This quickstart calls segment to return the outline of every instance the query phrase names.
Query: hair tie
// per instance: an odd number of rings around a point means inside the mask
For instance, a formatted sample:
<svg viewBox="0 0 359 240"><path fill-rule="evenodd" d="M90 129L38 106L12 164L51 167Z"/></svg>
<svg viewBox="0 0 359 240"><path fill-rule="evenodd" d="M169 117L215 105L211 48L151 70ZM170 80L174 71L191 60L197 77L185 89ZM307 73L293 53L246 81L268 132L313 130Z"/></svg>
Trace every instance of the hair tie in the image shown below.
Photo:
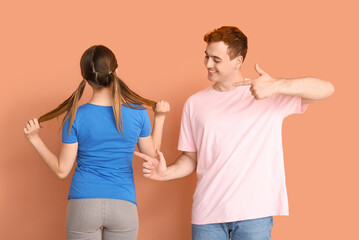
<svg viewBox="0 0 359 240"><path fill-rule="evenodd" d="M108 74L110 75L112 72L111 70Z"/></svg>
<svg viewBox="0 0 359 240"><path fill-rule="evenodd" d="M83 81L87 82L86 78L85 80L84 78Z"/></svg>

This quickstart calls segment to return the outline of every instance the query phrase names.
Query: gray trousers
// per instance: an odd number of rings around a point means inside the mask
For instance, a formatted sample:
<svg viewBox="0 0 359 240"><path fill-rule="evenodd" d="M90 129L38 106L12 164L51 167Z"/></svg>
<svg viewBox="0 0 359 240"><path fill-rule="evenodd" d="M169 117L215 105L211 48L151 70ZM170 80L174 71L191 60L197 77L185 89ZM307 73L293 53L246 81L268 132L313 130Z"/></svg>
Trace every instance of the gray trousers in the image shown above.
<svg viewBox="0 0 359 240"><path fill-rule="evenodd" d="M137 206L131 202L115 199L69 199L67 206L66 229L67 240L101 240L103 235L103 240L136 240L138 231L138 221Z"/></svg>

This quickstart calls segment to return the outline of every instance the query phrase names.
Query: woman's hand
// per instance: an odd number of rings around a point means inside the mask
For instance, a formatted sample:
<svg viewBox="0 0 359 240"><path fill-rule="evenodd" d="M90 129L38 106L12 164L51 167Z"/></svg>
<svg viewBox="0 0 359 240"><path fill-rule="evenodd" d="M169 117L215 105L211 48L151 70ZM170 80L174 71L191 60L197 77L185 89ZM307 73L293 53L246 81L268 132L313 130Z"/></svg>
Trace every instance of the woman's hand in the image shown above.
<svg viewBox="0 0 359 240"><path fill-rule="evenodd" d="M33 118L35 119L30 119L25 125L24 131L25 135L26 136L28 140L30 140L34 138L38 137L40 126L37 118Z"/></svg>
<svg viewBox="0 0 359 240"><path fill-rule="evenodd" d="M157 102L155 108L154 107L154 112L156 116L165 116L170 110L170 105L167 101L161 100Z"/></svg>
<svg viewBox="0 0 359 240"><path fill-rule="evenodd" d="M151 137L153 141L153 147L151 155L155 154L155 149L160 149L161 145L162 139L163 128L166 116L166 114L170 111L170 107L169 103L163 100L161 100L156 103L156 105L153 110L154 112L154 117L153 130L151 136Z"/></svg>

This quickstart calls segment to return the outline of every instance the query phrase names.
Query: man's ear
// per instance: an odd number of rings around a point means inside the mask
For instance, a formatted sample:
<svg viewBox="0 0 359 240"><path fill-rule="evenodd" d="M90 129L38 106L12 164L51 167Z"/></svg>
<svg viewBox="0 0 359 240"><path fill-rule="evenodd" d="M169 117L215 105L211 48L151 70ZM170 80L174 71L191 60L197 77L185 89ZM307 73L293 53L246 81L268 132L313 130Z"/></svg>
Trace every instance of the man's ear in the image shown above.
<svg viewBox="0 0 359 240"><path fill-rule="evenodd" d="M240 69L241 66L243 62L243 56L240 55L238 56L234 59L236 63L236 65L235 63L236 68Z"/></svg>

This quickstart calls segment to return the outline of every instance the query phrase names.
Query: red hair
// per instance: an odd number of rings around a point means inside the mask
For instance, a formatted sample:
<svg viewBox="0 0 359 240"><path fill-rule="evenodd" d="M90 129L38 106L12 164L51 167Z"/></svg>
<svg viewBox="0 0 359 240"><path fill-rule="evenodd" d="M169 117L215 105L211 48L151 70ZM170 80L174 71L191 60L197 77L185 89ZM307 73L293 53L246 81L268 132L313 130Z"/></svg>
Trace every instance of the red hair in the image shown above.
<svg viewBox="0 0 359 240"><path fill-rule="evenodd" d="M223 41L228 47L228 52L227 52L231 60L238 56L242 56L244 61L248 49L247 42L247 38L237 27L231 26L223 26L217 29L216 29L211 32L207 33L204 37L204 41L208 44L212 42L218 42Z"/></svg>

